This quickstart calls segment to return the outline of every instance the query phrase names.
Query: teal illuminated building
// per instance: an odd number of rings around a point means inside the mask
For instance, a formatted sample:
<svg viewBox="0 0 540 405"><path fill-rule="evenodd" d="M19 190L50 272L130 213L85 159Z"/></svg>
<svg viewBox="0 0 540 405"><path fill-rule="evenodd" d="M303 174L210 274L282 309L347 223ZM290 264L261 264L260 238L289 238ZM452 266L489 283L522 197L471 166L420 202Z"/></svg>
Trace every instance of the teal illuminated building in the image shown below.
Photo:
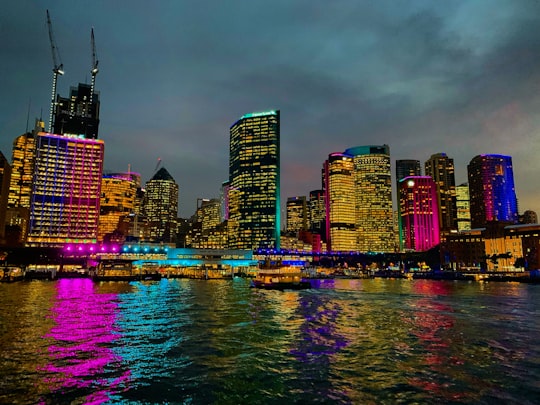
<svg viewBox="0 0 540 405"><path fill-rule="evenodd" d="M280 114L279 110L245 114L230 127L230 144L228 198L229 213L228 226L228 244L230 249L280 249Z"/></svg>

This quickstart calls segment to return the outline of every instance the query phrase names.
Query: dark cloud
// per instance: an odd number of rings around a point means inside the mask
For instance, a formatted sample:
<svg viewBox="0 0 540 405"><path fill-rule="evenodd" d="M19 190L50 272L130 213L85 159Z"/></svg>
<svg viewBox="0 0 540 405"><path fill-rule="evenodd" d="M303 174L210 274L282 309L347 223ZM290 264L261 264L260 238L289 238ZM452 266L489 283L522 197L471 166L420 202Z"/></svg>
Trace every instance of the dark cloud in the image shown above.
<svg viewBox="0 0 540 405"><path fill-rule="evenodd" d="M229 127L245 113L270 109L281 109L282 159L282 199L319 188L322 163L329 153L364 144L389 144L393 159L413 158L425 161L432 153L445 152L456 160L457 182L466 181L466 164L479 153L501 153L513 156L520 210L531 209L540 212L540 195L536 178L540 169L538 136L539 114L540 2L531 0L503 1L382 1L372 2L307 0L266 2L258 1L159 1L151 6L141 1L102 1L74 3L9 0L0 15L2 95L0 99L1 150L9 156L12 139L24 131L30 98L31 116L48 115L52 65L44 13L48 6L67 74L59 80L59 92L66 95L70 86L89 80L90 56L90 28L94 25L101 70L96 80L102 103L100 135L106 142L106 167L111 170L127 170L128 164L148 181L159 158L181 187L180 215L191 216L197 197L217 197L222 181L227 178Z"/></svg>

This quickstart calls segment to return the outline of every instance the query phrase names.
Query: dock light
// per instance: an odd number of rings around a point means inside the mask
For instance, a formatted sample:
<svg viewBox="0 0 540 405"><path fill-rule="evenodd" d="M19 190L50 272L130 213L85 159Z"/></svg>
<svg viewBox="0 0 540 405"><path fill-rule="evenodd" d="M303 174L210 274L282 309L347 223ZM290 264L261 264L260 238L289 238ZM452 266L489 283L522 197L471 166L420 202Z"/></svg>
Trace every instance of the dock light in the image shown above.
<svg viewBox="0 0 540 405"><path fill-rule="evenodd" d="M113 252L116 252L117 251L117 247L115 246L113 246L112 249Z"/></svg>

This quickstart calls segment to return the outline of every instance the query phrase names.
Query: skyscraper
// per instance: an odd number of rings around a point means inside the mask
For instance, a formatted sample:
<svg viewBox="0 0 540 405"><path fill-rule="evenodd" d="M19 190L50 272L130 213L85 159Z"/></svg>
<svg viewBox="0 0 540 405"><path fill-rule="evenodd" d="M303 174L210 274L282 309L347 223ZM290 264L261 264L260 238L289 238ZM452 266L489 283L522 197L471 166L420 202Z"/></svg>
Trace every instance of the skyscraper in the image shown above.
<svg viewBox="0 0 540 405"><path fill-rule="evenodd" d="M456 197L457 219L457 228L459 232L471 229L470 202L469 192L469 188L468 183L462 183L456 187Z"/></svg>
<svg viewBox="0 0 540 405"><path fill-rule="evenodd" d="M353 157L347 154L341 153L332 153L328 157L324 164L324 185L326 209L326 235L327 249L330 251L341 251L348 252L357 250L357 237L355 227L356 214L355 207L355 189L354 166Z"/></svg>
<svg viewBox="0 0 540 405"><path fill-rule="evenodd" d="M400 191L401 191L400 184L401 180L406 177L411 176L421 176L421 165L419 160L409 159L402 159L400 160L396 160L396 184L397 206L397 228L398 234L399 248L401 251L404 247L404 240L403 227L401 215L400 210L400 202L401 198Z"/></svg>
<svg viewBox="0 0 540 405"><path fill-rule="evenodd" d="M6 214L8 203L9 190L10 184L11 170L11 166L8 161L5 157L1 151L0 153L0 243L4 243L5 230L6 220Z"/></svg>
<svg viewBox="0 0 540 405"><path fill-rule="evenodd" d="M97 241L103 241L106 235L111 234L118 229L120 218L134 213L134 208L137 189L137 183L132 173L111 173L103 175L101 190L99 223Z"/></svg>
<svg viewBox="0 0 540 405"><path fill-rule="evenodd" d="M90 243L96 242L99 213L100 196L104 149L103 140L86 139L76 136L64 136L41 132L37 134L35 169L33 181L28 242L31 246L52 245L60 246L67 242Z"/></svg>
<svg viewBox="0 0 540 405"><path fill-rule="evenodd" d="M354 173L355 226L357 241L357 250L364 252L395 252L392 192L390 151L388 145L367 145L347 149L344 153L353 157Z"/></svg>
<svg viewBox="0 0 540 405"><path fill-rule="evenodd" d="M161 168L155 174L146 184L146 192L144 198L143 209L144 215L148 218L150 238L152 242L157 242L172 243L176 241L176 233L177 225L179 189L178 185L173 178L165 168Z"/></svg>
<svg viewBox="0 0 540 405"><path fill-rule="evenodd" d="M432 177L437 187L437 193L439 212L439 219L440 229L443 237L453 231L457 230L457 222L456 196L454 166L454 161L444 153L438 153L432 155L425 163L425 175Z"/></svg>
<svg viewBox="0 0 540 405"><path fill-rule="evenodd" d="M288 197L286 205L286 216L287 224L286 228L287 232L296 234L301 231L307 230L308 224L307 202L305 196L297 196L295 197Z"/></svg>
<svg viewBox="0 0 540 405"><path fill-rule="evenodd" d="M512 158L509 156L493 154L476 155L467 166L469 185L470 198L471 226L474 228L484 227L488 221L502 221L512 223L518 223L518 205L515 191L512 162Z"/></svg>
<svg viewBox="0 0 540 405"><path fill-rule="evenodd" d="M65 134L82 135L88 139L98 139L99 115L99 110L100 104L99 97L99 93L91 94L91 85L87 84L79 83L78 87L70 87L70 98L64 98L57 95L53 132L57 134Z"/></svg>
<svg viewBox="0 0 540 405"><path fill-rule="evenodd" d="M246 114L230 127L229 183L229 247L233 249L280 248L280 114L279 110Z"/></svg>
<svg viewBox="0 0 540 405"><path fill-rule="evenodd" d="M408 176L400 181L400 211L402 219L404 236L404 248L419 251L426 251L440 243L439 217L438 212L436 186L434 180L429 176Z"/></svg>
<svg viewBox="0 0 540 405"><path fill-rule="evenodd" d="M16 208L23 207L29 209L31 200L32 184L35 165L36 139L38 133L44 131L44 122L36 119L36 124L34 130L21 135L16 138L13 143L12 156L12 172L8 204L8 208Z"/></svg>
<svg viewBox="0 0 540 405"><path fill-rule="evenodd" d="M324 237L325 231L325 211L324 190L312 190L309 194L308 210L309 224L309 229L310 231Z"/></svg>

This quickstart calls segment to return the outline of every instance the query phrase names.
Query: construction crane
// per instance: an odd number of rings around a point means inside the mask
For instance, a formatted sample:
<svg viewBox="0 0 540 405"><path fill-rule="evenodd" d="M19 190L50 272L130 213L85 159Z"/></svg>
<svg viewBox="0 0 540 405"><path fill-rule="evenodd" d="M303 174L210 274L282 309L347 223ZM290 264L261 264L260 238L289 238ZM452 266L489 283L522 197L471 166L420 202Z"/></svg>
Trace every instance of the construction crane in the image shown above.
<svg viewBox="0 0 540 405"><path fill-rule="evenodd" d="M53 73L52 96L51 101L49 123L49 127L48 131L52 133L52 128L54 115L56 111L56 97L57 81L58 75L64 75L63 67L57 45L56 44L53 33L51 20L48 9L47 11L47 18L48 30L51 48L53 61Z"/></svg>
<svg viewBox="0 0 540 405"><path fill-rule="evenodd" d="M90 106L92 105L96 76L99 71L98 66L99 61L97 59L95 42L94 31L93 27L92 26L91 33L91 39L92 61L91 80L90 101Z"/></svg>

